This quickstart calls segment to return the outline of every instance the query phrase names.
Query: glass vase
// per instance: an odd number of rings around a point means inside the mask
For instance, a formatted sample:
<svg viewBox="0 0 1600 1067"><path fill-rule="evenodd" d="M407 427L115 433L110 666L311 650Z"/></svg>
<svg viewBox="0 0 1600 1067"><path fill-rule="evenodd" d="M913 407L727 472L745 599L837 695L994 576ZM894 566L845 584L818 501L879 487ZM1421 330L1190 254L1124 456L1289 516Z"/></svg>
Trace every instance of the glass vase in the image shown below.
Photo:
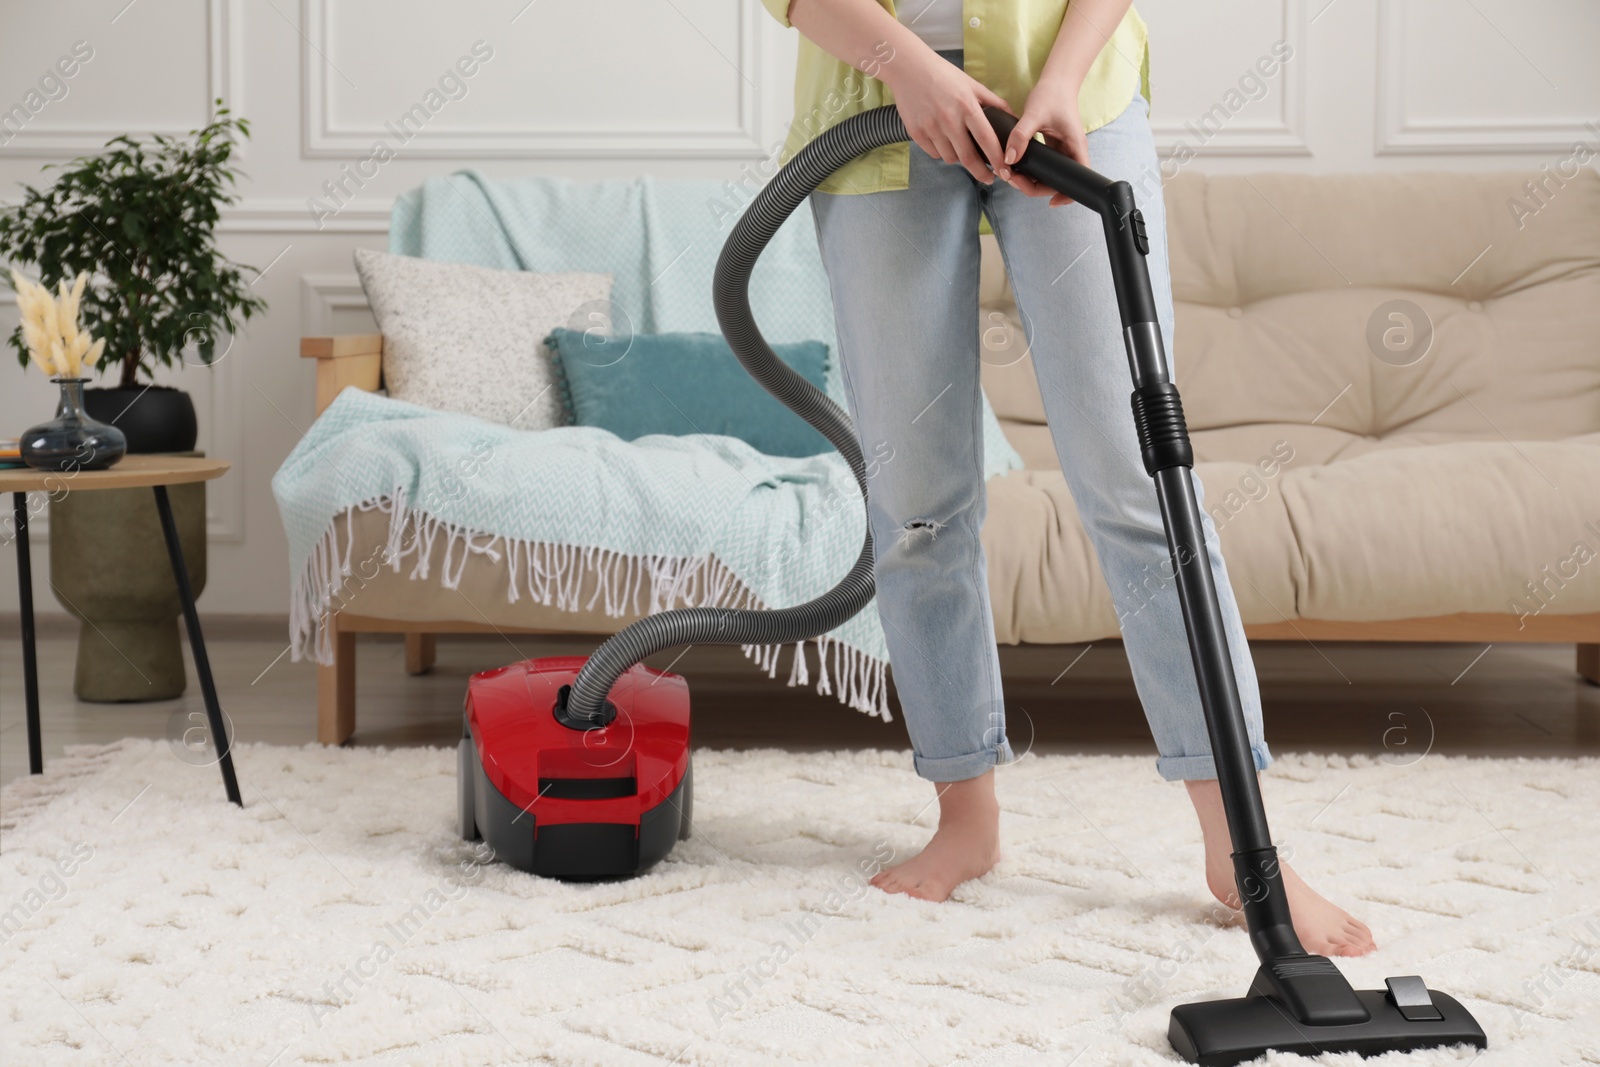
<svg viewBox="0 0 1600 1067"><path fill-rule="evenodd" d="M37 469L55 471L99 470L111 467L123 457L127 447L125 435L116 427L91 419L84 410L83 389L86 378L52 378L60 387L60 398L55 418L29 429L23 434L20 444L21 459L29 466Z"/></svg>

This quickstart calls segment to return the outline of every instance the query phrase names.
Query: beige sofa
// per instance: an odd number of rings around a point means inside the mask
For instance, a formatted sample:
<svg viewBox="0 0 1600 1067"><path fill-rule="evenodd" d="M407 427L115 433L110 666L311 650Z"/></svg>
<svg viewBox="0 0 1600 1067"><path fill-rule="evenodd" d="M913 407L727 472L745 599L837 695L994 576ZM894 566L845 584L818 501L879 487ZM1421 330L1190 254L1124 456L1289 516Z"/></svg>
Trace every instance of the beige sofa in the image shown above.
<svg viewBox="0 0 1600 1067"><path fill-rule="evenodd" d="M1522 173L1464 174L1180 176L1166 184L1177 314L1175 365L1191 426L1200 476L1252 639L1573 643L1580 674L1600 685L1600 177L1589 171L1530 200ZM997 250L986 236L982 290L984 333L975 343L986 391L1027 468L990 482L985 540L997 636L1002 643L1073 643L1114 637L1119 632L1111 601L1061 475ZM429 668L434 633L485 631L610 633L632 619L506 600L503 565L474 556L457 591L386 571L350 590L332 621L334 662L319 668L319 738L337 744L354 731L354 637L359 632L405 632L409 671ZM316 359L318 412L344 387L380 387L382 337L303 338L301 355ZM387 517L374 512L355 518L355 554L384 543ZM1431 323L1431 344L1405 348L1411 329ZM1510 199L1539 209L1517 222Z"/></svg>

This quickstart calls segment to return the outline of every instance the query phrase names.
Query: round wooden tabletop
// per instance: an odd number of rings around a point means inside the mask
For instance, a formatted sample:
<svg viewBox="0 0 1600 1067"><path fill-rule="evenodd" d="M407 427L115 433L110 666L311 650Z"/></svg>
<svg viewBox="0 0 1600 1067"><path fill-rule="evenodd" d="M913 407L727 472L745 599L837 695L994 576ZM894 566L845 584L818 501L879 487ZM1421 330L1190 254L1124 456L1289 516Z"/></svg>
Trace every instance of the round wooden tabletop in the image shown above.
<svg viewBox="0 0 1600 1067"><path fill-rule="evenodd" d="M47 471L24 468L0 469L0 493L134 488L202 482L220 477L230 469L230 462L207 458L170 455L128 455L113 466L105 470Z"/></svg>

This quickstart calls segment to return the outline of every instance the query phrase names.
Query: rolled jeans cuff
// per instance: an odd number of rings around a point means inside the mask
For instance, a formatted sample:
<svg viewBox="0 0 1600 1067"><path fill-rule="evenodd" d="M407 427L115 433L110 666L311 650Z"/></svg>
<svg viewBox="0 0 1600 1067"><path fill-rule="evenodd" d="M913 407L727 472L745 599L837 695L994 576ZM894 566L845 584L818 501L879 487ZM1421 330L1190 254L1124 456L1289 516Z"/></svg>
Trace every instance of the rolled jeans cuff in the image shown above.
<svg viewBox="0 0 1600 1067"><path fill-rule="evenodd" d="M927 780L937 782L950 782L961 781L977 777L998 766L1014 762L1016 758L1007 738L998 745L973 753L948 757L930 758L914 754L914 767L917 774Z"/></svg>
<svg viewBox="0 0 1600 1067"><path fill-rule="evenodd" d="M1167 781L1215 779L1217 775L1212 754L1194 756L1159 757L1156 766L1161 777ZM1257 772L1265 770L1273 760L1265 742L1251 746L1251 753Z"/></svg>

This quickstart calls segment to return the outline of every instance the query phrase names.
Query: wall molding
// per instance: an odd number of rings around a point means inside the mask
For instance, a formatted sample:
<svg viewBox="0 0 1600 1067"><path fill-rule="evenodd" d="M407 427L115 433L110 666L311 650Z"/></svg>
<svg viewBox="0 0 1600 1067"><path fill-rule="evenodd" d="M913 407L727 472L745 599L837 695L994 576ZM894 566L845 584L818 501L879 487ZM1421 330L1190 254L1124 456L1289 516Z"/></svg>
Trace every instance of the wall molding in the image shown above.
<svg viewBox="0 0 1600 1067"><path fill-rule="evenodd" d="M231 234L266 234L283 233L312 235L323 234L384 233L388 231L393 198L372 198L353 201L336 215L319 221L307 207L305 201L280 197L243 197L239 203L221 208L216 232ZM0 210L15 206L18 201L0 199Z"/></svg>
<svg viewBox="0 0 1600 1067"><path fill-rule="evenodd" d="M300 277L301 336L325 336L335 333L334 314L341 309L369 309L370 305L358 277L354 272L334 273L305 272Z"/></svg>
<svg viewBox="0 0 1600 1067"><path fill-rule="evenodd" d="M236 205L222 207L216 230L218 234L275 234L330 235L369 233L384 233L388 231L393 198L370 198L352 201L334 216L319 220L308 208L305 200L283 197L243 197ZM0 199L0 210L14 206L16 201Z"/></svg>
<svg viewBox="0 0 1600 1067"><path fill-rule="evenodd" d="M234 467L228 474L207 484L207 538L212 543L242 544L245 540L245 484L247 480L250 454L245 445L244 377L241 370L243 352L231 350L211 366L186 366L179 374L180 382L198 373L205 376L204 388L187 387L201 409L201 429L198 446L210 456L228 460Z"/></svg>
<svg viewBox="0 0 1600 1067"><path fill-rule="evenodd" d="M1229 123L1201 144L1193 128L1203 115L1179 122L1153 120L1151 126L1159 153L1166 158L1181 144L1188 145L1199 156L1261 157L1310 156L1312 152L1305 138L1305 105L1307 97L1307 23L1304 4L1296 0L1281 0L1282 39L1293 49L1293 57L1281 66L1278 85L1279 111L1276 121L1267 124L1242 127Z"/></svg>
<svg viewBox="0 0 1600 1067"><path fill-rule="evenodd" d="M1408 116L1405 97L1405 9L1400 0L1379 0L1377 33L1376 110L1374 154L1381 156L1452 154L1500 154L1568 151L1577 141L1592 141L1597 133L1577 121L1513 121L1467 120L1440 122L1420 122Z"/></svg>
<svg viewBox="0 0 1600 1067"><path fill-rule="evenodd" d="M243 106L243 69L242 0L206 0L207 34L207 89L200 117L192 126L160 127L131 131L125 128L85 126L53 130L26 130L0 149L0 158L65 158L101 150L110 138L129 133L177 136L187 134L190 129L205 124L212 114L212 102L219 97L237 114ZM239 160L245 156L248 140L236 145L234 157Z"/></svg>
<svg viewBox="0 0 1600 1067"><path fill-rule="evenodd" d="M284 197L245 197L236 205L223 209L217 228L219 233L265 233L324 234L387 233L393 199L369 198L350 200L337 214L319 220L307 206L307 201Z"/></svg>
<svg viewBox="0 0 1600 1067"><path fill-rule="evenodd" d="M411 158L590 159L613 158L743 158L769 152L762 74L776 23L769 28L754 4L733 0L734 13L738 21L737 85L737 122L729 127L681 130L624 125L588 132L543 128L534 125L461 131L424 129L397 151ZM332 0L301 0L302 158L368 158L376 141L392 142L394 136L384 129L341 126L330 112L328 92L328 17Z"/></svg>

